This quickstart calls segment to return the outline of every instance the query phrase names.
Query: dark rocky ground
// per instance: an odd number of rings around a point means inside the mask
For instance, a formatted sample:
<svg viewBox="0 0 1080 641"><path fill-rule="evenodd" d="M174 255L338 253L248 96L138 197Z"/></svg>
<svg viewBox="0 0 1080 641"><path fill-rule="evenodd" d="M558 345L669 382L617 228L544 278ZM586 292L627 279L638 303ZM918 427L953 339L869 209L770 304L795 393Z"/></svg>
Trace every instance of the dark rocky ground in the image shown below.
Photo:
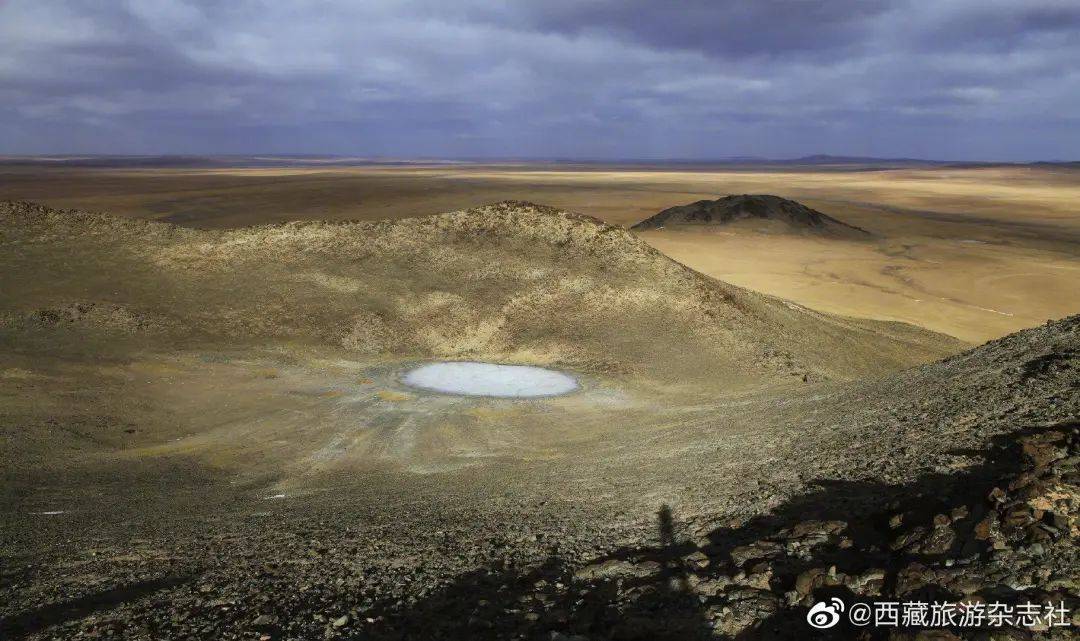
<svg viewBox="0 0 1080 641"><path fill-rule="evenodd" d="M1080 317L1072 317L879 382L856 385L821 403L827 416L820 420L815 454L825 467L799 462L803 483L746 519L660 507L651 523L626 523L601 502L531 499L490 487L469 491L448 488L442 500L416 493L399 478L399 499L327 498L245 514L213 506L134 525L130 513L96 521L96 528L38 527L36 540L7 548L2 558L0 626L5 638L271 639L672 639L727 638L993 639L1074 638L1080 602L1080 424L1078 417ZM844 622L827 632L812 631L804 621L810 605L835 595L850 603L894 601L1064 604L1070 626L856 628Z"/></svg>

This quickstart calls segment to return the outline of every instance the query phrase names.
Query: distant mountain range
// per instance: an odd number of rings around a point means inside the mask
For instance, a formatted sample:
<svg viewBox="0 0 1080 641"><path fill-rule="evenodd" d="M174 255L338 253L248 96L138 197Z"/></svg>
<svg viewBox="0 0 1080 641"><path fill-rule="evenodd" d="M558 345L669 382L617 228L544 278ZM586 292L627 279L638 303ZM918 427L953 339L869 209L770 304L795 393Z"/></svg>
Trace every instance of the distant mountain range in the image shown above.
<svg viewBox="0 0 1080 641"><path fill-rule="evenodd" d="M441 159L402 159L323 155L100 155L72 155L0 156L0 165L21 165L28 164L49 166L104 167L139 167L158 168L181 167L274 167L334 166L463 164L469 161Z"/></svg>
<svg viewBox="0 0 1080 641"><path fill-rule="evenodd" d="M0 165L25 165L117 168L132 167L165 168L174 167L309 167L332 166L496 164L547 164L593 166L718 166L803 166L853 168L879 168L933 166L973 167L1010 166L1031 166L1080 168L1080 161L999 162L995 161L950 161L909 158L887 158L818 154L789 159L779 159L751 156L736 156L712 159L628 159L519 158L512 157L490 158L399 158L298 154L216 155L103 155L56 154L52 155L0 155Z"/></svg>

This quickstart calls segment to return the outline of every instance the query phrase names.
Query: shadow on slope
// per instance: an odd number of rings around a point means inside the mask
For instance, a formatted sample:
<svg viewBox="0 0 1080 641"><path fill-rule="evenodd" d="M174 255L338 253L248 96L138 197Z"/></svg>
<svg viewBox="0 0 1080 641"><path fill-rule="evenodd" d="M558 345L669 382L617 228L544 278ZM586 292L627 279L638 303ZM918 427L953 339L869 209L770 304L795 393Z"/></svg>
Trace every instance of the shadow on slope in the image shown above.
<svg viewBox="0 0 1080 641"><path fill-rule="evenodd" d="M837 595L847 604L882 600L949 601L1056 602L1075 608L1078 595L1067 590L1068 583L1047 580L1063 573L1076 577L1076 552L1067 535L1076 524L1077 504L1052 503L1054 510L1044 509L1047 498L1067 487L1075 496L1079 422L1023 430L997 439L982 455L983 462L957 474L927 474L905 485L820 479L811 490L738 527L718 527L696 541L679 535L680 523L667 505L658 510L655 545L619 549L580 568L553 557L540 567L525 571L495 566L460 576L450 585L408 608L385 604L387 614L358 629L355 639L546 639L554 641L612 639L803 639L813 634L823 638L889 638L890 628L855 628L844 622L826 633L812 630L804 620L810 604ZM975 635L981 630L952 627L953 632Z"/></svg>
<svg viewBox="0 0 1080 641"><path fill-rule="evenodd" d="M86 617L96 612L106 611L128 602L137 600L181 585L191 580L192 575L183 575L142 581L102 591L59 603L46 605L5 620L0 620L0 632L13 638L22 638L50 627Z"/></svg>

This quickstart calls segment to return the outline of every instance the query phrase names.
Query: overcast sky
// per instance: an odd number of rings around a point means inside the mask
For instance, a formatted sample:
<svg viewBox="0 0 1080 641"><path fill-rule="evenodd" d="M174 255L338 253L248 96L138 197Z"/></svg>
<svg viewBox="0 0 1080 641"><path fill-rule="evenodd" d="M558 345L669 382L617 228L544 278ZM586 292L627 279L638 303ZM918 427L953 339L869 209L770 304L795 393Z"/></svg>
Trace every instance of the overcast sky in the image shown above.
<svg viewBox="0 0 1080 641"><path fill-rule="evenodd" d="M312 1L237 0L0 0L0 153L316 153L403 157L717 158L740 155L791 157L819 153L897 157L1005 160L1080 159L1080 2L1073 0L873 0L787 1L521 0Z"/></svg>

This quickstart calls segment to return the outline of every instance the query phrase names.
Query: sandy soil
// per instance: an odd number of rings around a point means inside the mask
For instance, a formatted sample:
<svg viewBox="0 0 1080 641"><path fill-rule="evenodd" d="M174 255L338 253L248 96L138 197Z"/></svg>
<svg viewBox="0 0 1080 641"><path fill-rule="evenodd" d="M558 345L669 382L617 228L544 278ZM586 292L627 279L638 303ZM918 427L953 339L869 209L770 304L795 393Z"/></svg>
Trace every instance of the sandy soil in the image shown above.
<svg viewBox="0 0 1080 641"><path fill-rule="evenodd" d="M648 242L673 258L715 278L796 301L812 308L835 313L911 323L976 343L1062 316L1080 303L1076 285L1080 276L1080 256L1066 252L1016 246L1008 242L982 241L911 234L879 242L853 242L746 233L703 233L662 231L642 234Z"/></svg>
<svg viewBox="0 0 1080 641"><path fill-rule="evenodd" d="M730 193L770 193L793 198L834 217L876 233L871 242L821 242L741 228L698 234L648 232L643 238L670 256L700 272L821 310L876 319L902 320L976 343L1074 312L1080 304L1074 283L1080 274L1080 171L1048 168L936 168L880 170L703 170L580 168L549 166L499 166L234 169L54 169L7 167L0 170L0 198L17 198L204 227L235 227L286 220L386 219L441 212L512 198L544 203L595 216L613 224L630 225L672 205Z"/></svg>

